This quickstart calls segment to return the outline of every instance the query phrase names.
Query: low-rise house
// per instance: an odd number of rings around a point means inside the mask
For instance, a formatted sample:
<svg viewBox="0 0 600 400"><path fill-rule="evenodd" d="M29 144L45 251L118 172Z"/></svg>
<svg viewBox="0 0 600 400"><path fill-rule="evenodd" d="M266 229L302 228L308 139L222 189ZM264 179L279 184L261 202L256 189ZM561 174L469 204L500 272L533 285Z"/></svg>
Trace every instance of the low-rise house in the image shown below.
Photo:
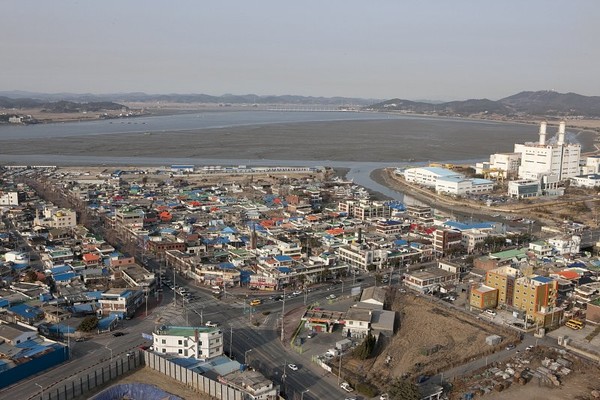
<svg viewBox="0 0 600 400"><path fill-rule="evenodd" d="M36 331L29 329L17 324L0 323L0 339L4 342L8 343L12 346L15 346L24 342L30 340L37 338L38 336Z"/></svg>
<svg viewBox="0 0 600 400"><path fill-rule="evenodd" d="M441 285L448 283L457 282L460 277L460 274L447 271L440 268L427 268L427 269L408 272L404 274L404 284L411 289L423 293L429 293L438 290Z"/></svg>
<svg viewBox="0 0 600 400"><path fill-rule="evenodd" d="M373 286L364 289L361 294L360 301L362 303L366 303L371 304L376 306L382 310L385 303L386 294L386 290L384 288Z"/></svg>
<svg viewBox="0 0 600 400"><path fill-rule="evenodd" d="M279 398L279 387L270 380L264 377L260 372L252 370L245 370L243 371L235 371L223 376L218 376L218 381L226 385L244 392L247 394L247 398L253 400L275 400Z"/></svg>
<svg viewBox="0 0 600 400"><path fill-rule="evenodd" d="M396 314L394 311L382 310L372 310L372 316L370 325L371 329L371 334L376 335L381 334L385 336L389 337L393 336L395 328L395 320Z"/></svg>
<svg viewBox="0 0 600 400"><path fill-rule="evenodd" d="M43 311L36 307L25 304L20 304L9 307L7 310L7 314L12 317L12 322L22 322L31 325L42 320L44 316Z"/></svg>
<svg viewBox="0 0 600 400"><path fill-rule="evenodd" d="M370 326L372 318L372 311L367 309L356 308L352 307L346 313L345 319L344 334L356 338L363 338L367 336L370 332L371 328Z"/></svg>

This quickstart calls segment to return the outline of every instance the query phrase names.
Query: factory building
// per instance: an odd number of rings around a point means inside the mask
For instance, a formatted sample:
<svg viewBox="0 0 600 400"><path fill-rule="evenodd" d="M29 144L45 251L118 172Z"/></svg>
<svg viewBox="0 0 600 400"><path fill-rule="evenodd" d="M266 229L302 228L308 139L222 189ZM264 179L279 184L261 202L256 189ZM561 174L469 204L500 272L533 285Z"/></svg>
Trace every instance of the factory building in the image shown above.
<svg viewBox="0 0 600 400"><path fill-rule="evenodd" d="M565 143L565 121L560 122L556 141L551 143L546 141L546 122L540 123L539 137L539 141L521 144L515 144L514 149L514 153L521 153L521 163L518 169L518 179L535 180L541 181L546 177L550 178L547 182L551 184L556 181L563 181L575 176L579 175L580 171L579 165L581 150L580 144Z"/></svg>
<svg viewBox="0 0 600 400"><path fill-rule="evenodd" d="M476 179L468 178L461 174L444 168L436 167L420 167L418 168L412 168L404 170L404 177L407 182L413 182L424 186L435 187L437 193L450 194L459 196L471 193L485 193L493 190L493 182L485 179Z"/></svg>

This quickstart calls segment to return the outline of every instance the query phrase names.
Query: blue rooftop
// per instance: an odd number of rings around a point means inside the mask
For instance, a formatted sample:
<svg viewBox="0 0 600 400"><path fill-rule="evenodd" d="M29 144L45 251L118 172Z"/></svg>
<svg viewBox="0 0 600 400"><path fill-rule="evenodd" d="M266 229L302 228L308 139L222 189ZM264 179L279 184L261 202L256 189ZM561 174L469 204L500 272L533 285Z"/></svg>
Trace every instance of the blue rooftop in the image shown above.
<svg viewBox="0 0 600 400"><path fill-rule="evenodd" d="M33 319L42 314L41 310L35 307L27 305L28 304L20 304L8 308L8 310L16 314L28 319Z"/></svg>
<svg viewBox="0 0 600 400"><path fill-rule="evenodd" d="M287 273L286 274L291 272L292 271L291 268L287 267L278 267L277 270L283 273Z"/></svg>
<svg viewBox="0 0 600 400"><path fill-rule="evenodd" d="M99 300L101 298L102 292L100 291L92 291L88 292L85 292L84 294L87 298Z"/></svg>
<svg viewBox="0 0 600 400"><path fill-rule="evenodd" d="M290 256L280 255L276 256L274 256L274 259L279 262L292 262L293 260Z"/></svg>
<svg viewBox="0 0 600 400"><path fill-rule="evenodd" d="M460 175L455 172L444 168L438 167L424 167L420 168L423 169L440 176L447 176Z"/></svg>
<svg viewBox="0 0 600 400"><path fill-rule="evenodd" d="M69 272L65 273L53 275L53 279L58 282L62 282L69 281L79 276L79 275L73 272Z"/></svg>
<svg viewBox="0 0 600 400"><path fill-rule="evenodd" d="M553 279L546 277L541 276L537 276L531 279L534 280L538 282L543 283L545 284L553 281Z"/></svg>
<svg viewBox="0 0 600 400"><path fill-rule="evenodd" d="M222 269L233 269L235 268L234 264L227 262L222 262L224 263L220 263L219 266Z"/></svg>
<svg viewBox="0 0 600 400"><path fill-rule="evenodd" d="M462 231L462 230L477 229L489 229L493 228L495 224L491 222L468 223L464 223L456 221L446 221L444 224L445 226Z"/></svg>

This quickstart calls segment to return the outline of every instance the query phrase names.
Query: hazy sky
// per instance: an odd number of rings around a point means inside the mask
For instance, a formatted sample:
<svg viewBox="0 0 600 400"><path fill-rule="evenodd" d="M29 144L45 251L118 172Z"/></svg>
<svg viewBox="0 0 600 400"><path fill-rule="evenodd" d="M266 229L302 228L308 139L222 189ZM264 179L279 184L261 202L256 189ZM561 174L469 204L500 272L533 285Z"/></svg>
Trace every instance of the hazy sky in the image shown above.
<svg viewBox="0 0 600 400"><path fill-rule="evenodd" d="M523 90L551 89L600 96L600 1L508 0L431 0L427 1L389 0L356 1L352 0L287 1L283 0L174 0L170 1L138 0L67 1L63 0L2 0L3 15L0 21L0 90L24 90L44 92L106 93L140 91L149 93L266 94L287 94L384 98L432 99L501 98Z"/></svg>

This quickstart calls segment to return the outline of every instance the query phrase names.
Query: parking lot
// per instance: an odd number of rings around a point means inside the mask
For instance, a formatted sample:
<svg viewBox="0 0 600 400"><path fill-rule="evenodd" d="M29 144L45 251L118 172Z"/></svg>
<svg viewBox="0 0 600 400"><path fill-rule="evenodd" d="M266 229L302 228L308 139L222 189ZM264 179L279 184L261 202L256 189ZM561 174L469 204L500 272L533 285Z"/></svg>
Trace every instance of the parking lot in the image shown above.
<svg viewBox="0 0 600 400"><path fill-rule="evenodd" d="M548 336L558 341L558 337L568 338L570 342L569 344L580 349L585 349L585 351L593 354L600 359L600 334L594 335L596 326L587 323L581 330L576 330L563 326L549 333Z"/></svg>

